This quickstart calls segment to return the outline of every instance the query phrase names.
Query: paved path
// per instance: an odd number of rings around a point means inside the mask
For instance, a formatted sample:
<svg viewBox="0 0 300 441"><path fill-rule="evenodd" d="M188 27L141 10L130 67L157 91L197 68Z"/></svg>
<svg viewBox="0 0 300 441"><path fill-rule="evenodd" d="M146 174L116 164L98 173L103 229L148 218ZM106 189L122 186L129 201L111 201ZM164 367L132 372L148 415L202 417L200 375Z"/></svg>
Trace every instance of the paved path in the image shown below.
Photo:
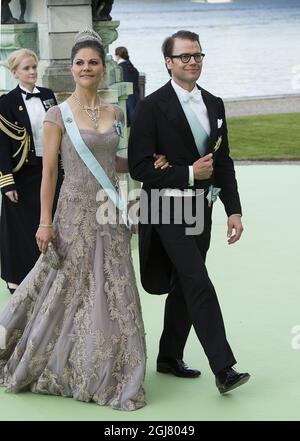
<svg viewBox="0 0 300 441"><path fill-rule="evenodd" d="M227 117L235 116L258 115L266 114L281 113L300 112L300 94L296 95L269 96L248 98L228 99L224 100L226 111Z"/></svg>
<svg viewBox="0 0 300 441"><path fill-rule="evenodd" d="M238 361L237 369L250 371L252 377L249 383L224 397L218 395L206 358L192 330L185 353L185 361L192 366L201 369L202 375L199 379L187 380L156 373L155 362L163 318L163 308L165 296L152 296L145 293L138 281L147 335L148 361L146 378L147 406L143 409L132 413L118 412L92 404L81 403L65 398L24 393L14 396L6 393L0 387L0 420L97 420L112 421L160 420L165 421L200 420L300 420L300 275L299 271L300 253L300 238L299 231L300 209L298 189L300 180L300 165L256 165L249 167L237 165L236 169L244 212L243 221L245 229L241 241L229 247L226 241L226 217L221 203L217 202L214 208L212 243L207 262L208 270L215 286L223 312L228 338ZM0 282L0 307L4 306L9 297L4 286ZM136 246L133 250L133 258L139 282L137 250Z"/></svg>

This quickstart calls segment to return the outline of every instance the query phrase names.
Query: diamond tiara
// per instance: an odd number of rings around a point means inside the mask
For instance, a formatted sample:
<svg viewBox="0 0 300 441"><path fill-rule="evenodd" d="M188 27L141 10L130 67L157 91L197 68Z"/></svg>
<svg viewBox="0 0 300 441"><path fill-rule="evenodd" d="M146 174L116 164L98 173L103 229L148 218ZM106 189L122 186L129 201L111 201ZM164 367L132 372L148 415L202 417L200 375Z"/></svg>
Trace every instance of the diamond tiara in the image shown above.
<svg viewBox="0 0 300 441"><path fill-rule="evenodd" d="M85 29L76 34L76 35L74 39L74 44L85 41L96 41L101 45L103 45L102 40L98 33L91 29Z"/></svg>

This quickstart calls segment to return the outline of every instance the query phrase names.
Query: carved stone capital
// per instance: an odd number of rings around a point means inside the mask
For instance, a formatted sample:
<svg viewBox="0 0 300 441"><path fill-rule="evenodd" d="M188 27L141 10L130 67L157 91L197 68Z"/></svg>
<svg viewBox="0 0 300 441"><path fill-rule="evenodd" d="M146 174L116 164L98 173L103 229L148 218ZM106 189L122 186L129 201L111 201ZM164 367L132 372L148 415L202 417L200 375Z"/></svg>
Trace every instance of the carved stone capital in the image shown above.
<svg viewBox="0 0 300 441"><path fill-rule="evenodd" d="M103 46L105 47L106 51L108 51L108 46L118 38L118 33L116 29L120 26L120 21L94 21L93 23L93 27L95 31L99 34L103 42Z"/></svg>
<svg viewBox="0 0 300 441"><path fill-rule="evenodd" d="M7 50L16 50L25 47L37 52L37 23L28 23L24 24L5 24L1 29L0 50L4 49Z"/></svg>

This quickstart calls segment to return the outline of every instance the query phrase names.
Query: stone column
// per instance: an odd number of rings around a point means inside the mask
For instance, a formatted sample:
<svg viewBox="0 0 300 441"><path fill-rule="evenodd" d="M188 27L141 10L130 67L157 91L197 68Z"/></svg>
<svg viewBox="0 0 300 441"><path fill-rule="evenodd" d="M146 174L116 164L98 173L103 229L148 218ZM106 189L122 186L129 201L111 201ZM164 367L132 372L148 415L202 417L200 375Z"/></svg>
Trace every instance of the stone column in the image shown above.
<svg viewBox="0 0 300 441"><path fill-rule="evenodd" d="M47 9L49 56L50 63L45 72L43 78L43 84L52 89L57 93L66 93L71 92L74 88L74 84L70 69L70 50L73 44L76 33L83 28L92 28L91 0L46 0Z"/></svg>
<svg viewBox="0 0 300 441"><path fill-rule="evenodd" d="M121 22L113 20L111 21L101 21L93 22L93 28L101 37L106 53L106 90L100 90L100 98L106 102L118 104L123 110L125 117L125 123L123 136L120 141L118 149L118 155L127 157L128 133L127 135L126 108L126 100L129 95L133 93L133 84L128 82L123 82L123 71L113 59L112 55L108 54L109 45L115 41L118 36L117 29L120 23ZM126 183L129 191L140 188L140 183L132 180L128 174L120 174L120 186L122 186Z"/></svg>
<svg viewBox="0 0 300 441"><path fill-rule="evenodd" d="M142 72L140 72L139 77L139 89L140 99L146 98L145 97L145 90L146 78L146 74Z"/></svg>
<svg viewBox="0 0 300 441"><path fill-rule="evenodd" d="M104 93L103 89L100 93L101 98L110 103L118 103L126 116L126 100L128 96L133 93L133 88L131 83L123 82L123 75L122 70L113 59L112 55L108 54L109 46L112 43L116 40L118 36L117 29L120 23L119 21L100 21L98 22L93 22L93 28L100 36L106 52L106 76L105 80L107 89ZM120 149L127 148L127 136L123 137L120 144Z"/></svg>

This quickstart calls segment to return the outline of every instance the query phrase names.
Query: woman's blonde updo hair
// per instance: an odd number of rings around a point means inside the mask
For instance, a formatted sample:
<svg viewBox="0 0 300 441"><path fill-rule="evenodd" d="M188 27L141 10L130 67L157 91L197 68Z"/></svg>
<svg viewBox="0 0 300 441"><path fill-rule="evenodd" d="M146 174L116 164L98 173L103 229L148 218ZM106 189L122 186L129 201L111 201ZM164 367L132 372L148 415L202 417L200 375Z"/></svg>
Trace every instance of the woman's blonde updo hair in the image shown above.
<svg viewBox="0 0 300 441"><path fill-rule="evenodd" d="M5 65L11 72L17 68L19 64L23 61L24 58L31 56L35 59L36 63L38 63L38 58L36 54L36 53L31 50L26 48L22 48L13 52L6 61Z"/></svg>

